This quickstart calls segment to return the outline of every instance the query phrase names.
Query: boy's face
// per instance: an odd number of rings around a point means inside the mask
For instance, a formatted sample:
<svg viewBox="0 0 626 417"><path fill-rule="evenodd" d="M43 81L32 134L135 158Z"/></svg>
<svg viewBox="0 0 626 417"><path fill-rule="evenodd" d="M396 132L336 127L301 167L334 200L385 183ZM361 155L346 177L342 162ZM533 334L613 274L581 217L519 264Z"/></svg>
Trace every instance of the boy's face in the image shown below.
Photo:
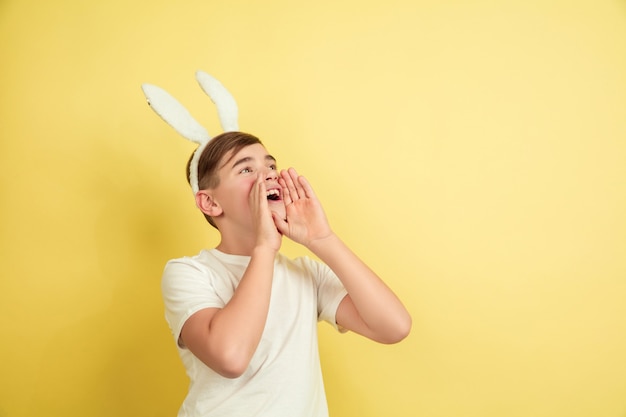
<svg viewBox="0 0 626 417"><path fill-rule="evenodd" d="M270 210L277 213L281 218L285 218L286 214L281 188L278 182L279 177L275 158L269 154L262 144L253 144L243 148L233 155L232 152L225 155L220 162L219 168L217 173L219 177L219 185L210 191L214 199L222 208L221 220L233 221L244 227L252 227L251 216L249 205L249 195L253 185L256 181L259 174L263 176L268 194L268 202Z"/></svg>

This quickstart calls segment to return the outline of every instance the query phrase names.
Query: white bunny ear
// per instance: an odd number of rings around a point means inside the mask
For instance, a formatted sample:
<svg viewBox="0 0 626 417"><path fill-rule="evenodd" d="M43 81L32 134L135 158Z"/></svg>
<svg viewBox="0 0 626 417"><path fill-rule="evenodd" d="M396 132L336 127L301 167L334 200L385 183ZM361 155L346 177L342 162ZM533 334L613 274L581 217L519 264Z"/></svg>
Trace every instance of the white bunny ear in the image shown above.
<svg viewBox="0 0 626 417"><path fill-rule="evenodd" d="M206 73L201 71L196 71L196 78L204 92L208 95L215 104L217 108L220 121L224 132L233 131L238 131L238 107L235 100L228 90L216 79Z"/></svg>
<svg viewBox="0 0 626 417"><path fill-rule="evenodd" d="M150 106L162 119L176 130L181 135L191 141L201 144L207 143L211 138L207 130L194 119L184 106L163 89L154 85L148 84L143 84L142 89Z"/></svg>

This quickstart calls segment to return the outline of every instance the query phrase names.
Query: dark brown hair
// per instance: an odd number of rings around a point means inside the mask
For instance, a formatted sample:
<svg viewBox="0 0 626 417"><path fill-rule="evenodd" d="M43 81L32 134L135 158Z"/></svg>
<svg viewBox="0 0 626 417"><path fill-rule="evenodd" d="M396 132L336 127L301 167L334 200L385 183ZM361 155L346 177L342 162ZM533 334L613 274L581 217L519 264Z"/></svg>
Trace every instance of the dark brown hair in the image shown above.
<svg viewBox="0 0 626 417"><path fill-rule="evenodd" d="M225 132L213 138L208 144L200 156L198 164L198 182L199 190L214 188L219 185L219 177L217 173L220 167L220 163L225 155L230 154L232 158L238 152L245 147L255 144L263 144L258 138L250 134L241 132ZM192 154L187 164L187 181L190 182L189 167L194 154ZM213 227L217 228L212 218L205 214L205 218ZM229 162L225 160L223 163Z"/></svg>

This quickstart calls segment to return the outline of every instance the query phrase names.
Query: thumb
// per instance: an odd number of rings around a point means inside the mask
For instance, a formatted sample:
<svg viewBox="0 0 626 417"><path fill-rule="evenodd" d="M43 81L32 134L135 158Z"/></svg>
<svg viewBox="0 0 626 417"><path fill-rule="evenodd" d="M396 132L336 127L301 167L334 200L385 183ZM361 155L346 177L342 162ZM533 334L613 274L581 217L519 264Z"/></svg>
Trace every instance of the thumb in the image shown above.
<svg viewBox="0 0 626 417"><path fill-rule="evenodd" d="M283 235L287 235L289 228L288 230L288 225L287 221L283 219L280 215L273 211L272 210L271 214L276 227L281 234Z"/></svg>

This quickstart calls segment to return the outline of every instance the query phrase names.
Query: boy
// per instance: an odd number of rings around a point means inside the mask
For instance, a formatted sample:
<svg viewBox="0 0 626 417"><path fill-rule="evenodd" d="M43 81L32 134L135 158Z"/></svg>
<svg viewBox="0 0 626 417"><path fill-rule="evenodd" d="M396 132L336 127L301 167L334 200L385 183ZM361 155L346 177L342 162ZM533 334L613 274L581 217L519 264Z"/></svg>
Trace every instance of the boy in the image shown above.
<svg viewBox="0 0 626 417"><path fill-rule="evenodd" d="M408 335L412 323L409 314L395 295L334 233L310 184L292 168L278 172L275 160L256 137L242 132L229 132L214 137L202 152L198 164L198 191L195 196L197 206L220 234L221 240L215 249L201 251L197 256L171 260L165 267L162 284L167 320L177 342L178 349L190 380L189 392L179 412L179 417L239 416L296 417L328 417L317 344L317 321L323 319L342 331L353 331L380 343L396 343ZM303 245L319 258L323 264L305 257L291 260L279 253L283 235Z"/></svg>

